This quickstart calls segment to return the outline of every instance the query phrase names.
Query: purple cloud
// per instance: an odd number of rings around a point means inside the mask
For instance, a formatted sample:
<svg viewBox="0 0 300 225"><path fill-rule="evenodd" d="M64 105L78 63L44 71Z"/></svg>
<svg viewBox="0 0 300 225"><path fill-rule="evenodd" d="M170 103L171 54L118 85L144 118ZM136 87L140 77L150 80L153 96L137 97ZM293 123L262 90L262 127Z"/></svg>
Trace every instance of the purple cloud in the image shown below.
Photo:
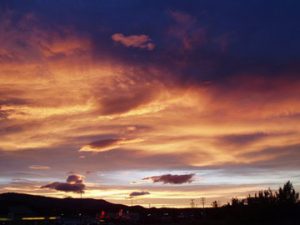
<svg viewBox="0 0 300 225"><path fill-rule="evenodd" d="M166 175L156 176L155 176L143 178L143 180L150 180L154 183L163 182L161 183L168 184L178 184L191 183L193 181L192 179L195 174L176 175L168 174L164 174Z"/></svg>
<svg viewBox="0 0 300 225"><path fill-rule="evenodd" d="M132 192L129 194L129 198L132 198L145 195L149 195L151 193L146 191L145 191L142 191L138 192Z"/></svg>
<svg viewBox="0 0 300 225"><path fill-rule="evenodd" d="M112 40L120 43L126 47L130 47L137 48L146 49L151 51L152 50L156 47L155 46L149 36L144 34L138 35L129 35L127 36L121 33L116 33L112 35Z"/></svg>
<svg viewBox="0 0 300 225"><path fill-rule="evenodd" d="M84 183L83 182L82 176L78 175L69 175L66 180L66 182L53 182L44 186L40 187L43 188L54 189L54 190L66 192L83 193L84 193L85 187L86 187Z"/></svg>

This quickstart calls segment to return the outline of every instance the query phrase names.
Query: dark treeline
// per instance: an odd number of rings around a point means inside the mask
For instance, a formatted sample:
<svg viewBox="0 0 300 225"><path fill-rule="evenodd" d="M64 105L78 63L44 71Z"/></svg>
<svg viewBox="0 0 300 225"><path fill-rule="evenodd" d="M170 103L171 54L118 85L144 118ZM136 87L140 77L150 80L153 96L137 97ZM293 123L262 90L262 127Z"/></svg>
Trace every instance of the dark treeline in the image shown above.
<svg viewBox="0 0 300 225"><path fill-rule="evenodd" d="M270 224L277 225L275 224L293 225L300 224L300 212L299 193L296 192L290 180L281 187L276 191L272 191L270 188L266 190L262 190L256 193L252 197L250 194L247 198L241 199L233 198L229 204L219 207L213 202L213 209L206 209L207 215L207 221L212 221L219 220L219 225L224 224Z"/></svg>
<svg viewBox="0 0 300 225"><path fill-rule="evenodd" d="M231 202L231 206L238 206L242 205L255 206L284 206L293 205L297 203L299 198L299 193L296 192L291 182L289 181L282 187L280 187L278 191L274 192L269 188L270 189L260 191L253 196L250 195L245 199L240 200L236 198L233 198Z"/></svg>

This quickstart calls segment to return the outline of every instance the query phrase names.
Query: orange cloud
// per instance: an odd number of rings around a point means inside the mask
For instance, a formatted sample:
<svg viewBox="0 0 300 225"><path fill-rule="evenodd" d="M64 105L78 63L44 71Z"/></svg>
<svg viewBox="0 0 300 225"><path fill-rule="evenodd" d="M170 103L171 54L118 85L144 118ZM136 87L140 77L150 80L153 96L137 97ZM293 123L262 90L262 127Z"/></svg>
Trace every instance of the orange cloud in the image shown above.
<svg viewBox="0 0 300 225"><path fill-rule="evenodd" d="M48 166L36 165L33 165L29 166L30 169L35 170L48 170L51 168Z"/></svg>

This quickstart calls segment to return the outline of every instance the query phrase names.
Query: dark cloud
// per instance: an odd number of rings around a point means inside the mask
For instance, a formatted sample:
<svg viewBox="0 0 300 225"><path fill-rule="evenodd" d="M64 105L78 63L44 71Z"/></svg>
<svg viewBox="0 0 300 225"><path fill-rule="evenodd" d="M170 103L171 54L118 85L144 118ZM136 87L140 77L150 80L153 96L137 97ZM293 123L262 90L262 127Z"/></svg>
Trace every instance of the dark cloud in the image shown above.
<svg viewBox="0 0 300 225"><path fill-rule="evenodd" d="M298 143L293 145L279 146L273 146L262 149L258 150L260 151L255 151L241 154L241 156L245 157L246 158L257 159L255 163L252 164L258 164L263 165L264 163L269 165L272 164L279 167L286 166L290 166L294 164L299 164L300 160L300 152L299 154L300 144Z"/></svg>
<svg viewBox="0 0 300 225"><path fill-rule="evenodd" d="M14 105L24 105L28 104L28 101L23 99L15 98L3 98L5 99L1 99L0 102L0 106L3 105L9 105L7 106Z"/></svg>
<svg viewBox="0 0 300 225"><path fill-rule="evenodd" d="M111 95L104 97L100 100L101 108L100 110L103 115L117 114L124 113L139 107L148 103L153 99L153 94L151 91L147 90L142 91L142 90L137 87L132 87L131 91L126 93L122 90L114 90L117 91L113 94L120 93L116 95L115 96Z"/></svg>
<svg viewBox="0 0 300 225"><path fill-rule="evenodd" d="M249 145L253 143L255 143L265 139L270 138L282 137L295 134L296 133L291 131L289 132L280 132L272 133L258 132L252 133L238 134L234 134L222 136L217 138L218 140L221 144L237 146L240 147L240 146Z"/></svg>
<svg viewBox="0 0 300 225"><path fill-rule="evenodd" d="M69 175L66 180L66 182L54 182L43 186L40 188L45 188L52 189L65 192L84 193L85 187L86 187L81 176L77 175Z"/></svg>
<svg viewBox="0 0 300 225"><path fill-rule="evenodd" d="M195 174L176 175L168 174L164 174L166 175L156 176L155 176L143 178L143 180L149 180L153 181L153 183L161 182L165 184L178 184L191 183L193 181L192 179Z"/></svg>
<svg viewBox="0 0 300 225"><path fill-rule="evenodd" d="M66 192L83 193L84 193L84 191L85 185L80 183L81 184L73 184L57 182L54 182L47 185L41 187L43 188L45 188L54 189L60 191Z"/></svg>
<svg viewBox="0 0 300 225"><path fill-rule="evenodd" d="M0 135L4 135L2 136L14 133L16 133L20 132L24 130L22 126L20 125L8 125L1 127L0 125ZM1 117L1 109L0 111L0 119Z"/></svg>
<svg viewBox="0 0 300 225"><path fill-rule="evenodd" d="M140 192L132 192L129 194L129 198L132 198L140 196L148 195L151 193L146 191L142 191Z"/></svg>
<svg viewBox="0 0 300 225"><path fill-rule="evenodd" d="M223 136L219 138L219 141L223 142L221 143L236 145L245 145L250 144L257 141L261 140L269 136L269 134L261 132L256 132L258 133L240 134L236 134Z"/></svg>
<svg viewBox="0 0 300 225"><path fill-rule="evenodd" d="M197 20L196 17L190 15L190 14L178 11L170 11L169 13L170 17L174 20L175 24L170 26L167 32L171 39L173 38L178 39L179 42L184 50L192 50L199 47L204 45L206 42L206 29L199 24L197 24Z"/></svg>
<svg viewBox="0 0 300 225"><path fill-rule="evenodd" d="M208 1L192 1L187 4L179 0L140 4L135 1L126 2L118 1L107 2L91 1L87 2L80 0L75 3L68 1L60 2L60 7L56 7L58 3L49 1L42 4L36 1L26 5L8 1L0 8L1 12L11 12L13 18L10 26L16 27L23 32L30 33L35 26L28 26L20 21L24 17L33 17L35 22L38 21L38 27L45 30L45 27L52 32L58 30L64 36L62 30L67 30L72 27L75 36L81 36L88 37L93 44L93 55L99 59L113 59L136 66L141 65L159 65L172 72L173 79L180 78L181 82L211 80L218 81L230 76L240 73L255 73L259 72L264 76L273 77L279 70L286 78L288 70L295 70L299 72L299 33L297 29L300 17L298 12L299 4L296 0L286 3L276 0L271 4L255 0L244 4L239 4L234 1L225 2L218 0L213 5ZM117 32L117 41L129 47L140 47L147 48L150 35L155 41L157 51L137 51L132 48L115 48L115 43L110 39ZM17 43L24 49L29 49L28 45L18 43L27 41L22 39ZM138 35L133 36L123 34L148 34L144 36ZM28 23L32 25L31 20L27 19ZM277 24L276 29L272 24Z"/></svg>
<svg viewBox="0 0 300 225"><path fill-rule="evenodd" d="M103 139L105 140L100 140L90 143L89 146L93 148L103 148L108 147L118 142L120 140L118 139Z"/></svg>
<svg viewBox="0 0 300 225"><path fill-rule="evenodd" d="M99 152L110 151L114 149L120 148L120 147L128 142L135 141L134 139L118 138L114 139L105 139L93 142L89 144L82 146L80 150L82 152L86 151L87 152ZM137 139L136 141L138 141Z"/></svg>

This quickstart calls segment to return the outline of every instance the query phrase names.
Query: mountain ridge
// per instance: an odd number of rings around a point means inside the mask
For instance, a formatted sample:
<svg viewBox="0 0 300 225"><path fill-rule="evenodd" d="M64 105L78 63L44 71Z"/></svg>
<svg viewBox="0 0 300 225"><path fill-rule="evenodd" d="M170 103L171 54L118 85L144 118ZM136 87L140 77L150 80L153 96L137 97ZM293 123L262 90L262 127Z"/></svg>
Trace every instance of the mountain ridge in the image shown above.
<svg viewBox="0 0 300 225"><path fill-rule="evenodd" d="M103 210L108 211L116 212L121 209L125 210L129 210L139 211L145 209L141 206L134 206L130 207L125 205L112 203L102 199L84 198L59 198L36 195L24 194L22 193L9 192L5 193L0 193L0 214L6 214L12 212L17 213L20 211L26 214L39 215L58 215L65 214L72 215L80 213L92 215L99 213Z"/></svg>

